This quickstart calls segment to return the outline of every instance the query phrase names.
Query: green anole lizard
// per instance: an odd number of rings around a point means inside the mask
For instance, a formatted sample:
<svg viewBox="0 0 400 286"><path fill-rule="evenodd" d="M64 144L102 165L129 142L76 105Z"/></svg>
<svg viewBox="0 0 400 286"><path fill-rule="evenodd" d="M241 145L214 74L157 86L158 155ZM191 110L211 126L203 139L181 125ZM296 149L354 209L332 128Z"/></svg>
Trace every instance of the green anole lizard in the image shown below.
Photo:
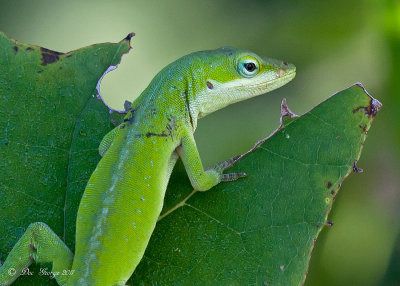
<svg viewBox="0 0 400 286"><path fill-rule="evenodd" d="M99 148L102 158L89 179L80 203L76 224L76 240L75 255L71 252L62 240L45 224L40 222L32 223L11 251L0 269L0 285L9 285L34 261L38 263L51 262L58 285L124 285L132 274L142 258L163 206L164 197L170 174L179 156L182 160L193 187L198 191L206 191L222 181L232 181L245 176L245 173L223 174L223 171L235 162L235 157L207 169L203 168L193 135L199 118L233 103L238 102L268 92L285 84L295 77L295 67L285 62L260 57L251 52L227 47L215 50L196 52L183 57L172 63L159 72L144 91L131 105L123 122L104 137Z"/></svg>

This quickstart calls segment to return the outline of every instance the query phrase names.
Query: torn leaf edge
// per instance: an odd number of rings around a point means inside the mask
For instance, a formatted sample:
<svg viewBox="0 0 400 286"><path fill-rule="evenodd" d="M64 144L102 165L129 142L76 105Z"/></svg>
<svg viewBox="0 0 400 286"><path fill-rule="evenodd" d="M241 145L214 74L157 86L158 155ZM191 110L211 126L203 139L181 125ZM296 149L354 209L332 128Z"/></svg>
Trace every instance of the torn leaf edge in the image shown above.
<svg viewBox="0 0 400 286"><path fill-rule="evenodd" d="M291 111L287 105L286 98L283 98L281 104L281 108L280 123L278 127L269 135L267 137L256 142L252 148L243 154L238 157L229 167L233 166L239 160L247 155L252 152L269 139L281 130L284 125L283 122L284 118L287 117L294 119L299 118L308 113L312 110L318 106L322 104L331 98L340 93L355 86L359 86L370 99L369 108L372 112L367 114L367 116L373 116L373 118L382 106L382 103L370 95L361 82L357 82L341 90L336 92L318 104L307 111L300 115L297 115Z"/></svg>
<svg viewBox="0 0 400 286"><path fill-rule="evenodd" d="M341 90L334 93L321 102L299 116L293 113L288 107L286 102L286 98L282 98L281 107L280 123L278 127L267 137L256 142L252 148L243 154L237 157L228 168L234 165L238 161L255 150L265 142L280 131L284 125L283 121L286 116L292 119L297 119L308 113L331 98L338 94L355 86L357 86L362 89L365 94L370 98L369 105L370 106L364 107L365 111L365 116L370 117L371 123L375 116L382 106L382 103L370 95L361 82L357 82ZM356 165L362 153L364 145L362 144L360 151L352 166L349 170L343 177L339 183L337 188L335 192L335 197L341 187L344 180L352 173L360 173L364 171L356 166ZM308 254L308 258L307 265L303 280L301 285L304 285L308 274L311 259L313 250L318 237L326 224L320 227L316 235L312 240L312 244ZM325 220L326 222L331 211L333 206L333 201L326 214ZM365 142L367 136L364 132L364 136L361 142Z"/></svg>
<svg viewBox="0 0 400 286"><path fill-rule="evenodd" d="M115 109L108 105L102 97L100 92L100 88L102 80L106 74L116 69L120 64L124 55L129 53L132 48L131 43L131 38L136 34L132 32L127 35L120 43L123 41L128 41L129 45L129 46L128 50L121 55L119 62L115 65L110 65L100 78L97 83L96 86L97 93L96 95L97 99L98 99L103 102L103 103L109 110L110 115L114 112L116 112L121 114L125 114L128 112L125 110L121 110Z"/></svg>

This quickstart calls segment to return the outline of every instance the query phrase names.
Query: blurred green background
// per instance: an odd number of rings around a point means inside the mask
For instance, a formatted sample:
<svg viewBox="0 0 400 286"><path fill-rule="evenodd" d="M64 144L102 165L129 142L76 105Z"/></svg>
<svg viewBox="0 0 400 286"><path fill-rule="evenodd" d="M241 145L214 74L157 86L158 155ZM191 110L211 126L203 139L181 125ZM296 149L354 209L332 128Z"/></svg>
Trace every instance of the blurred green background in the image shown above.
<svg viewBox="0 0 400 286"><path fill-rule="evenodd" d="M297 77L289 85L271 93L226 108L201 120L195 135L204 164L208 165L246 151L259 139L265 137L279 125L280 100L286 96L290 108L297 114L302 114L335 92L360 81L372 95L384 104L371 129L358 167L363 168L365 173L352 175L344 182L329 218L335 225L324 230L316 243L306 285L400 285L400 241L399 237L400 190L400 121L397 114L400 107L400 1L390 0L261 1L217 0L129 1L107 1L1 0L0 5L0 29L10 36L23 42L42 46L58 51L65 52L95 43L119 41L132 31L137 34L133 39L133 50L125 56L119 68L104 79L101 90L103 96L113 107L121 108L125 99L132 100L139 95L158 71L167 64L181 56L194 51L229 46L249 49L259 54L292 62L297 66Z"/></svg>

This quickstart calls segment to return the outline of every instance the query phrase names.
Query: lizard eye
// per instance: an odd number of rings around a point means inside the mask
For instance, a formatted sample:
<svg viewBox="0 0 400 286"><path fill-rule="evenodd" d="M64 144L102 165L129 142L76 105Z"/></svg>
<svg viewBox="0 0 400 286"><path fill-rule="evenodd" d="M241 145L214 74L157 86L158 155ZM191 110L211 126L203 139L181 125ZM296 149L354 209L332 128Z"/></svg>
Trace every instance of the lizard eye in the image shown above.
<svg viewBox="0 0 400 286"><path fill-rule="evenodd" d="M244 65L245 69L249 72L253 72L256 68L256 65L252 62L248 62L250 63L245 63Z"/></svg>
<svg viewBox="0 0 400 286"><path fill-rule="evenodd" d="M238 73L244 77L251 77L257 74L259 70L259 66L258 62L254 59L250 58L249 60L249 58L239 61L238 66Z"/></svg>

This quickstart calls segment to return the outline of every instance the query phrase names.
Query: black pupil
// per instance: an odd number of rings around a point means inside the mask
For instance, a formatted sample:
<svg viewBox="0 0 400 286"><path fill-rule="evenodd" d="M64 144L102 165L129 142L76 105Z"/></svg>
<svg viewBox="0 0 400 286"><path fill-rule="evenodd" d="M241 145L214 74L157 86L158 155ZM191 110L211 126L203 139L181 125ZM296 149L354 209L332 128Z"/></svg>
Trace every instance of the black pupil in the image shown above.
<svg viewBox="0 0 400 286"><path fill-rule="evenodd" d="M256 69L256 65L254 63L250 62L251 63L245 63L245 65L244 65L247 71L252 72Z"/></svg>

